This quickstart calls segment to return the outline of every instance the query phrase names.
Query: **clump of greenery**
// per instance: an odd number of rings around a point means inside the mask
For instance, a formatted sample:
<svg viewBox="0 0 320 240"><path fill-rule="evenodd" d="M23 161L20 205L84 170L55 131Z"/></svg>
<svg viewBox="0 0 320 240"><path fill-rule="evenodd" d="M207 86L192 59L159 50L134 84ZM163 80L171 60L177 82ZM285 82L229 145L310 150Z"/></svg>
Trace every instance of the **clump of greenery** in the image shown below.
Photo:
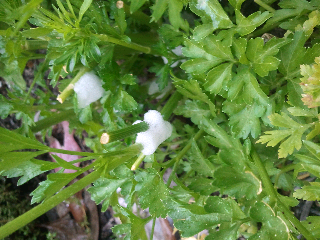
<svg viewBox="0 0 320 240"><path fill-rule="evenodd" d="M248 239L295 239L301 234L308 240L319 239L320 217L312 217L300 222L289 209L298 204L299 200L320 200L319 169L320 152L319 137L320 129L318 108L319 104L319 45L320 4L319 0L231 0L227 1L209 0L132 0L128 1L72 0L42 1L0 0L0 41L1 53L0 76L4 78L9 89L8 96L0 96L0 116L4 118L11 114L22 120L22 126L16 132L0 128L0 174L9 177L21 177L18 184L23 184L37 175L61 166L60 172L50 174L32 194L32 203L43 203L0 228L0 239L26 224L91 183L90 191L93 200L105 210L111 205L123 223L113 228L114 234L129 239L147 239L144 226L151 219L170 216L184 237L192 236L205 229L210 230L206 239L236 239L241 236ZM170 121L174 132L152 155L143 156L142 145L134 143L135 133L146 131L146 124L131 125L150 109L160 111L164 119ZM50 133L50 127L66 119L79 135L84 130L89 134L85 141L93 152L76 152L49 148L35 139L34 133L40 132L43 138ZM92 72L101 80L103 96L92 104L77 104L80 97L73 91L74 85L86 72ZM27 60L44 58L37 69L31 86L27 86L21 75ZM33 159L46 152L55 152L84 156L70 163L57 157L55 163ZM132 213L132 206L136 203L143 209L149 208L150 216L144 219ZM44 82L43 75L50 68L51 87L58 87L61 93L57 97ZM90 174L68 187L63 188L76 177L91 168ZM91 165L83 168L75 167L73 163L95 159ZM298 180L298 175L308 172L313 178L312 182ZM170 167L172 171L167 182L163 182L163 175ZM119 193L125 198L127 208L118 203ZM75 173L63 173L63 169L73 169ZM105 136L113 136L114 141L107 142ZM39 54L38 49L46 49L46 54ZM39 115L39 121L34 122L35 114ZM143 160L144 167L138 168ZM176 185L170 188L172 180ZM121 193L115 192L120 187Z"/></svg>
<svg viewBox="0 0 320 240"><path fill-rule="evenodd" d="M31 209L30 200L29 198L21 197L21 193L17 190L12 189L12 188L3 177L0 177L0 183L1 181L0 190L0 226L2 226L15 218ZM46 239L45 231L36 224L40 223L35 223L27 225L21 228L16 232L9 237L3 239L15 239L19 240L30 239Z"/></svg>

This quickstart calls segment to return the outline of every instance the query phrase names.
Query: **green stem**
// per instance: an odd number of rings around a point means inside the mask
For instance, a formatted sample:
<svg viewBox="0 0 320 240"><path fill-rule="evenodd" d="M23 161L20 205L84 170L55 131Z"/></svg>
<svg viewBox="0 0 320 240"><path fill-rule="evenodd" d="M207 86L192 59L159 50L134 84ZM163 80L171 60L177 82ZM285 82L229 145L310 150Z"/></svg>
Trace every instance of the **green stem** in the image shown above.
<svg viewBox="0 0 320 240"><path fill-rule="evenodd" d="M93 157L101 156L106 157L112 157L116 156L119 157L130 154L133 155L137 155L142 149L142 145L140 144L134 144L124 150L114 151L103 153L82 152L65 150L62 149L50 148L45 149L49 152L61 153L65 154L74 155Z"/></svg>
<svg viewBox="0 0 320 240"><path fill-rule="evenodd" d="M286 218L290 221L292 225L296 227L301 234L308 240L316 240L316 239L301 223L283 203L281 202L279 198L278 199L278 205L281 210L284 214Z"/></svg>
<svg viewBox="0 0 320 240"><path fill-rule="evenodd" d="M74 111L75 110L71 109L69 110L68 110L57 113L50 117L48 117L37 122L36 121L36 125L31 127L31 131L35 133L47 128L48 128L59 123L63 121L72 119L74 117Z"/></svg>
<svg viewBox="0 0 320 240"><path fill-rule="evenodd" d="M64 189L60 192L50 198L32 209L20 216L9 222L0 228L0 239L2 239L14 232L20 228L34 220L54 207L90 184L99 178L103 168L99 168L70 186Z"/></svg>
<svg viewBox="0 0 320 240"><path fill-rule="evenodd" d="M25 97L23 103L25 103L29 96L32 90L38 79L38 77L39 79L46 65L46 62L43 62L37 70L37 71L36 75L35 75L33 80Z"/></svg>
<svg viewBox="0 0 320 240"><path fill-rule="evenodd" d="M96 156L105 155L109 153L100 153L84 152L72 151L60 149L52 148L48 148L48 152L60 153L65 154L71 155L86 156L84 157L91 156ZM112 151L111 153L113 153Z"/></svg>
<svg viewBox="0 0 320 240"><path fill-rule="evenodd" d="M93 34L102 41L104 41L112 43L119 45L136 50L144 53L149 54L151 53L151 48L149 47L144 46L134 43L131 42L129 43L125 41L114 38L103 34Z"/></svg>
<svg viewBox="0 0 320 240"><path fill-rule="evenodd" d="M47 49L48 43L48 41L40 40L26 40L24 45L22 45L22 49L25 50L32 50Z"/></svg>
<svg viewBox="0 0 320 240"><path fill-rule="evenodd" d="M34 220L54 207L66 199L67 199L87 186L98 179L103 171L110 171L114 169L127 161L137 154L142 150L142 144L135 144L121 151L117 151L103 154L106 158L97 160L92 164L81 170L83 172L98 165L102 163L105 167L104 161L108 161L107 168L103 167L98 168L94 171L70 186L64 189L55 195L51 197L32 209L8 223L0 228L0 239L4 238L15 231ZM109 159L110 156L118 156L115 158ZM101 153L98 155L102 155Z"/></svg>
<svg viewBox="0 0 320 240"><path fill-rule="evenodd" d="M75 77L73 79L69 84L61 93L57 98L57 100L61 103L63 103L68 96L72 93L74 88L74 84L87 72L91 70L86 67L82 67Z"/></svg>
<svg viewBox="0 0 320 240"><path fill-rule="evenodd" d="M91 160L95 157L91 156L87 156L87 157L80 158L69 162L71 164L73 164L85 161L90 160Z"/></svg>
<svg viewBox="0 0 320 240"><path fill-rule="evenodd" d="M156 218L153 218L152 228L151 231L150 236L150 240L153 240L154 230L155 228Z"/></svg>
<svg viewBox="0 0 320 240"><path fill-rule="evenodd" d="M269 195L272 202L275 202L277 198L277 193L271 181L270 180L269 176L262 162L253 145L252 144L251 156L257 168L266 192Z"/></svg>
<svg viewBox="0 0 320 240"><path fill-rule="evenodd" d="M251 157L255 164L258 169L259 174L266 191L270 198L272 200L277 202L280 209L284 214L286 218L290 221L293 226L297 228L300 233L304 235L304 237L308 240L316 240L313 236L301 223L292 213L281 201L278 197L277 193L275 189L263 164L253 145L252 146Z"/></svg>
<svg viewBox="0 0 320 240"><path fill-rule="evenodd" d="M133 171L137 169L143 160L145 156L144 154L140 153L140 154L137 159L134 163L131 168L132 171L133 169Z"/></svg>
<svg viewBox="0 0 320 240"><path fill-rule="evenodd" d="M170 117L172 113L178 104L179 100L181 100L182 96L177 90L170 98L162 109L161 112L163 119L167 121Z"/></svg>
<svg viewBox="0 0 320 240"><path fill-rule="evenodd" d="M101 144L105 144L119 140L140 132L144 132L148 130L149 129L149 125L145 122L141 122L136 124L135 124L125 128L107 133L103 133L100 139Z"/></svg>
<svg viewBox="0 0 320 240"><path fill-rule="evenodd" d="M168 179L167 183L167 187L169 187L176 171L178 167L179 163L179 162L182 158L187 152L191 147L193 141L196 141L203 135L204 131L204 130L200 129L197 133L192 139L190 139L186 146L180 151L176 157L172 160L170 161L174 162L174 166L172 171Z"/></svg>
<svg viewBox="0 0 320 240"><path fill-rule="evenodd" d="M276 12L275 11L275 9L274 9L267 4L260 0L254 0L255 4L256 3L268 11L272 13Z"/></svg>

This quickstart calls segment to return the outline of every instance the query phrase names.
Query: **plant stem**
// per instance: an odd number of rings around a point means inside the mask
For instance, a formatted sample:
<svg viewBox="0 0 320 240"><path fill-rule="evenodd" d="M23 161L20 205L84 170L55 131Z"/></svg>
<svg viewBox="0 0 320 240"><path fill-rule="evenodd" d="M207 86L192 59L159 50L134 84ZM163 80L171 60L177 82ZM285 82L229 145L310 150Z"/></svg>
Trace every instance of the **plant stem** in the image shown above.
<svg viewBox="0 0 320 240"><path fill-rule="evenodd" d="M118 157L129 154L136 155L141 151L142 147L142 145L140 144L136 144L132 145L123 150L107 152L105 153L100 153L84 152L72 151L60 149L52 148L45 149L49 152L61 153L65 154L74 155L93 157L101 156L104 157L111 157L118 156Z"/></svg>
<svg viewBox="0 0 320 240"><path fill-rule="evenodd" d="M70 197L98 179L103 171L110 171L129 160L132 157L140 152L142 148L142 144L135 144L121 151L117 151L103 154L106 158L100 160L102 161L97 160L93 163L85 168L80 170L83 172L98 165L102 163L103 165L92 172L75 183L61 191L27 212L11 221L0 228L0 240L27 224L34 220L54 207L66 199ZM120 158L108 159L109 156L121 156ZM108 161L107 169L105 169L105 161ZM102 155L101 153L98 155Z"/></svg>
<svg viewBox="0 0 320 240"><path fill-rule="evenodd" d="M137 159L132 166L131 169L133 171L137 169L143 160L145 156L144 154L140 153L140 154Z"/></svg>
<svg viewBox="0 0 320 240"><path fill-rule="evenodd" d="M32 50L47 49L48 43L48 41L40 40L26 40L24 45L22 45L22 49L25 50Z"/></svg>
<svg viewBox="0 0 320 240"><path fill-rule="evenodd" d="M277 193L275 189L263 164L253 145L252 146L251 156L257 168L263 184L267 193L270 197L270 199L277 202L280 209L284 214L286 218L290 221L293 226L297 228L300 233L304 235L304 237L308 240L316 240L313 236L301 223L292 213L281 201L278 197Z"/></svg>
<svg viewBox="0 0 320 240"><path fill-rule="evenodd" d="M129 43L125 41L118 39L102 34L93 34L102 41L104 41L112 43L119 45L136 50L144 53L149 54L151 53L151 48L149 47L144 46L134 43Z"/></svg>
<svg viewBox="0 0 320 240"><path fill-rule="evenodd" d="M270 197L272 202L276 201L277 197L277 193L273 185L270 180L269 176L262 162L253 145L252 144L251 152L251 156L257 168L263 184L267 193Z"/></svg>
<svg viewBox="0 0 320 240"><path fill-rule="evenodd" d="M2 239L14 232L20 228L34 220L54 207L90 184L99 178L103 168L99 168L70 186L64 189L60 192L40 204L22 215L9 222L0 228L0 239Z"/></svg>
<svg viewBox="0 0 320 240"><path fill-rule="evenodd" d="M25 103L29 96L32 90L38 79L39 77L40 79L41 74L44 69L45 65L46 67L46 62L43 62L37 70L37 71L36 75L35 75L33 80L25 97L23 103Z"/></svg>
<svg viewBox="0 0 320 240"><path fill-rule="evenodd" d="M193 141L196 141L203 135L204 131L204 130L200 129L194 137L190 139L186 146L180 151L176 157L172 160L170 161L174 162L174 166L170 175L167 182L167 187L169 187L173 178L179 164L179 162L182 158L187 152L191 147Z"/></svg>
<svg viewBox="0 0 320 240"><path fill-rule="evenodd" d="M36 125L31 127L31 131L35 133L47 128L48 128L53 125L57 124L63 121L73 119L71 118L75 117L73 108L72 110L71 108L70 110L68 110L57 113L54 115L50 117L48 117L37 122Z"/></svg>
<svg viewBox="0 0 320 240"><path fill-rule="evenodd" d="M178 92L176 91L169 99L163 108L162 107L161 113L163 117L163 119L167 121L170 117L173 111L176 107L179 101L182 97L182 95Z"/></svg>
<svg viewBox="0 0 320 240"><path fill-rule="evenodd" d="M152 228L151 231L150 236L150 240L153 240L154 231L156 220L156 218L153 218Z"/></svg>
<svg viewBox="0 0 320 240"><path fill-rule="evenodd" d="M254 0L255 4L256 3L268 11L272 13L276 12L275 11L275 9L274 9L267 4L260 0Z"/></svg>
<svg viewBox="0 0 320 240"><path fill-rule="evenodd" d="M284 214L286 218L290 221L293 226L297 228L300 233L308 240L316 240L316 239L301 223L292 213L280 200L278 197L278 205L281 210Z"/></svg>
<svg viewBox="0 0 320 240"><path fill-rule="evenodd" d="M57 100L61 103L63 103L68 96L72 93L74 88L74 84L87 72L91 70L86 67L82 67L80 70L70 83L61 93L57 98Z"/></svg>
<svg viewBox="0 0 320 240"><path fill-rule="evenodd" d="M119 140L127 137L137 133L146 131L149 129L149 125L145 122L141 122L136 124L135 124L125 128L107 133L103 133L100 139L101 144L105 144Z"/></svg>

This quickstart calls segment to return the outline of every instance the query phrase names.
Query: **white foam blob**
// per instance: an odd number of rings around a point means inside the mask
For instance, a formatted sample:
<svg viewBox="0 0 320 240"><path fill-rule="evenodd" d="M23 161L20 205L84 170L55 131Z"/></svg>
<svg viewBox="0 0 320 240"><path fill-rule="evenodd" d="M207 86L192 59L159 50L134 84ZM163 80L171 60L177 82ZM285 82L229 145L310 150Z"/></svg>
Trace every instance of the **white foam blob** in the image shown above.
<svg viewBox="0 0 320 240"><path fill-rule="evenodd" d="M149 110L144 116L144 122L145 122L149 125L149 129L147 131L138 133L137 135L136 142L142 144L143 148L142 153L145 155L150 155L154 153L160 144L171 136L172 132L172 128L171 124L167 121L163 120L161 113L155 110ZM141 122L142 121L136 121L134 124Z"/></svg>
<svg viewBox="0 0 320 240"><path fill-rule="evenodd" d="M102 81L92 72L87 72L75 83L74 90L77 94L78 102L78 106L79 108L83 108L102 97L103 93L105 92L103 88L102 87Z"/></svg>

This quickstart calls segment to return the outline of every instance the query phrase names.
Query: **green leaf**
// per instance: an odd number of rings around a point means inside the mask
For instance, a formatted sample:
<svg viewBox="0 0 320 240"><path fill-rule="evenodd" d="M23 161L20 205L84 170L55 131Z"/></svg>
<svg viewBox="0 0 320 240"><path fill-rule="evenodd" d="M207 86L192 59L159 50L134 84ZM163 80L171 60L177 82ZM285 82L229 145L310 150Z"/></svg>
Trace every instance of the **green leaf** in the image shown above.
<svg viewBox="0 0 320 240"><path fill-rule="evenodd" d="M280 145L278 153L279 158L285 158L288 154L292 154L295 149L299 150L302 145L301 139L303 134L312 125L308 124L301 124L293 120L289 116L282 112L281 115L276 113L269 116L270 121L273 125L279 127L286 128L288 129L280 130L267 131L264 133L268 135L261 136L257 142L263 143L267 143L267 146L271 146L273 147L281 141L283 141ZM284 142L283 140L286 138L287 138Z"/></svg>
<svg viewBox="0 0 320 240"><path fill-rule="evenodd" d="M191 163L191 166L193 170L198 172L201 175L212 177L213 177L213 173L215 169L215 168L213 165L209 160L204 158L200 150L195 141L193 141L192 144L191 148L188 153L188 159Z"/></svg>
<svg viewBox="0 0 320 240"><path fill-rule="evenodd" d="M214 240L219 239L228 240L232 240L237 239L238 235L238 230L240 226L240 223L236 223L232 224L228 223L222 223L221 225L220 223L219 229L218 231L210 232L208 236L204 239L209 240Z"/></svg>
<svg viewBox="0 0 320 240"><path fill-rule="evenodd" d="M221 149L218 154L219 159L226 164L231 166L239 171L244 171L245 167L245 164L248 160L247 155L246 155L242 146L239 140L229 135L219 126L215 122L204 117L199 126L201 130L202 129L210 135L205 137L206 141L212 145ZM229 150L232 149L232 151Z"/></svg>
<svg viewBox="0 0 320 240"><path fill-rule="evenodd" d="M191 179L190 178L190 183L188 186L188 188L194 192L198 193L201 195L207 196L219 190L219 188L215 186L213 186L213 180L205 177L196 176ZM179 195L177 196L179 200L182 200ZM188 184L188 180L187 179L186 184ZM190 195L189 197L188 201L190 199Z"/></svg>
<svg viewBox="0 0 320 240"><path fill-rule="evenodd" d="M154 11L153 12L151 16L151 21L157 21L161 18L164 13L166 9L168 4L168 0L156 0L155 4L150 8Z"/></svg>
<svg viewBox="0 0 320 240"><path fill-rule="evenodd" d="M117 189L118 188L128 180L126 179L110 179L103 177L101 177L93 183L93 186L88 189L88 191L91 195L91 199L95 201L97 205L104 201L102 205L102 211L106 211L109 206L109 201L111 196Z"/></svg>
<svg viewBox="0 0 320 240"><path fill-rule="evenodd" d="M79 175L81 174L80 170L79 172L71 173L53 173L48 175L47 180L44 181L40 183L38 187L30 194L32 197L31 204L38 202L38 203L49 198L53 195L60 190Z"/></svg>
<svg viewBox="0 0 320 240"><path fill-rule="evenodd" d="M185 204L177 201L171 200L165 205L169 208L169 215L174 221L174 226L181 231L181 235L184 237L189 237L194 235L198 233L203 230L226 221L230 221L231 219L229 215L224 213L207 213L203 207L198 206L194 204Z"/></svg>
<svg viewBox="0 0 320 240"><path fill-rule="evenodd" d="M37 156L43 154L47 152L48 151L37 151L35 152L4 152L0 153L0 174L2 174L4 172L17 167L21 164L32 159Z"/></svg>
<svg viewBox="0 0 320 240"><path fill-rule="evenodd" d="M196 59L192 59L185 61L187 62L182 63L180 67L188 73L199 74L206 72L213 67L216 66L222 62L223 62L223 60L218 58L212 59L214 60L209 60L202 58L194 58Z"/></svg>
<svg viewBox="0 0 320 240"><path fill-rule="evenodd" d="M198 41L193 40L185 39L184 43L185 47L182 48L182 52L184 56L191 58L202 58L206 59L210 61L217 62L216 65L220 63L219 61L221 61L220 59L212 55L205 51L204 46L204 44Z"/></svg>
<svg viewBox="0 0 320 240"><path fill-rule="evenodd" d="M84 14L88 9L90 6L92 2L92 0L84 0L80 8L79 13L79 19L78 21L80 22Z"/></svg>
<svg viewBox="0 0 320 240"><path fill-rule="evenodd" d="M38 28L33 28L26 30L22 31L21 33L24 37L29 38L33 38L35 39L40 37L44 37L48 35L52 30L53 29L41 27L36 27Z"/></svg>
<svg viewBox="0 0 320 240"><path fill-rule="evenodd" d="M257 138L261 132L260 119L264 115L265 111L265 107L260 105L255 102L251 105L241 104L240 105L226 101L225 101L223 105L223 111L230 116L229 120L229 124L233 133L235 133L236 138L243 138L243 139L247 138L250 133L253 138ZM239 107L243 109L239 111Z"/></svg>
<svg viewBox="0 0 320 240"><path fill-rule="evenodd" d="M246 56L246 54L247 40L244 38L236 38L238 39L233 39L232 47L234 54L239 60L240 63L245 64L249 64L249 62Z"/></svg>
<svg viewBox="0 0 320 240"><path fill-rule="evenodd" d="M13 108L14 108L13 104L12 104L7 100L3 97L5 96L0 95L0 117L1 119L5 119L10 113Z"/></svg>
<svg viewBox="0 0 320 240"><path fill-rule="evenodd" d="M121 224L118 224L113 227L112 228L112 232L115 236L120 237L124 236L123 240L130 240L131 238L131 228L132 224L130 223L125 223Z"/></svg>
<svg viewBox="0 0 320 240"><path fill-rule="evenodd" d="M186 31L188 31L188 23L186 20L182 19L180 12L182 11L183 7L183 3L179 0L170 0L169 2L168 0L169 16L169 20L172 26L177 29L181 28L185 30Z"/></svg>
<svg viewBox="0 0 320 240"><path fill-rule="evenodd" d="M126 74L120 77L120 82L123 84L131 85L135 85L137 82L137 81L136 77L131 74Z"/></svg>
<svg viewBox="0 0 320 240"><path fill-rule="evenodd" d="M164 202L169 196L169 191L162 179L156 170L148 168L147 171L139 172L135 175L135 180L139 183L135 186L135 190L139 197L139 203L144 209L149 208L149 213L155 217L165 217L168 211L167 207L165 206Z"/></svg>
<svg viewBox="0 0 320 240"><path fill-rule="evenodd" d="M130 223L117 225L116 226L112 228L113 232L118 235L122 238L124 233L126 235L124 239L127 240L148 240L144 227L150 219L151 218L145 218L143 219L136 216L131 212L131 210L121 207L121 211L124 216L125 216L129 219Z"/></svg>
<svg viewBox="0 0 320 240"><path fill-rule="evenodd" d="M212 24L214 28L229 28L233 26L232 22L231 21L226 13L218 1L219 0L211 0L201 1L193 0L188 4L190 4L190 8L193 12L201 17L205 15L207 16L207 18L211 20L211 24Z"/></svg>
<svg viewBox="0 0 320 240"><path fill-rule="evenodd" d="M289 111L291 115L296 116L313 117L317 117L318 113L317 114L317 109L304 109L297 107L289 107L287 110Z"/></svg>
<svg viewBox="0 0 320 240"><path fill-rule="evenodd" d="M61 167L65 169L69 169L76 170L76 171L80 169L80 168L75 166L67 161L61 158L54 154L51 154L51 155L54 159L59 165Z"/></svg>
<svg viewBox="0 0 320 240"><path fill-rule="evenodd" d="M60 166L56 163L47 161L32 159L22 163L16 167L10 169L6 171L1 172L1 175L9 178L18 177L22 176L21 177L18 181L17 186L21 185L25 183L31 179L45 172L53 169L58 167Z"/></svg>
<svg viewBox="0 0 320 240"><path fill-rule="evenodd" d="M124 8L117 8L116 6L115 11L114 17L117 25L120 31L120 35L121 34L123 35L127 27L127 23L125 17L125 13Z"/></svg>
<svg viewBox="0 0 320 240"><path fill-rule="evenodd" d="M261 193L262 189L262 183L258 179L253 173L248 171L244 172L238 171L240 170L229 166L224 166L217 169L214 174L214 180L213 185L220 187L220 192L229 196L233 196L238 199L244 197L247 199L252 199L257 197Z"/></svg>
<svg viewBox="0 0 320 240"><path fill-rule="evenodd" d="M131 14L135 12L136 11L142 7L140 6L144 6L142 5L148 0L131 0L130 8L130 12Z"/></svg>
<svg viewBox="0 0 320 240"><path fill-rule="evenodd" d="M318 182L310 182L310 186L303 186L302 189L298 189L293 193L293 197L309 201L319 201L320 199L320 183Z"/></svg>
<svg viewBox="0 0 320 240"><path fill-rule="evenodd" d="M183 95L191 99L198 100L204 102L209 103L210 101L207 95L204 93L203 92L197 80L182 80L175 78L174 79L174 84L179 92Z"/></svg>
<svg viewBox="0 0 320 240"><path fill-rule="evenodd" d="M204 116L202 120L200 123L200 129L202 129L207 133L212 136L215 137L214 143L213 146L220 148L231 149L234 147L233 144L235 140L235 139L230 136L219 126L212 120L209 119L205 117Z"/></svg>
<svg viewBox="0 0 320 240"><path fill-rule="evenodd" d="M134 98L125 91L119 89L115 97L113 105L114 108L119 111L129 112L136 109L138 106L137 102L134 99Z"/></svg>
<svg viewBox="0 0 320 240"><path fill-rule="evenodd" d="M320 217L318 216L308 216L306 220L301 222L308 231L316 238L320 238Z"/></svg>
<svg viewBox="0 0 320 240"><path fill-rule="evenodd" d="M174 113L178 115L183 115L184 117L191 118L191 121L197 125L199 125L203 117L210 117L211 115L211 113L208 104L205 103L198 100L189 100L188 98L184 104L179 106L175 109Z"/></svg>
<svg viewBox="0 0 320 240"><path fill-rule="evenodd" d="M246 0L229 0L229 2L236 10L240 10L241 8L242 3Z"/></svg>
<svg viewBox="0 0 320 240"><path fill-rule="evenodd" d="M260 230L249 238L250 240L267 239L275 239L277 240L290 239L290 236L289 229L284 220L283 220L279 217L275 216L274 212L270 206L263 202L258 202L253 206L251 207L250 212L250 217L257 222L261 222L262 226Z"/></svg>
<svg viewBox="0 0 320 240"><path fill-rule="evenodd" d="M170 68L170 65L168 64L166 64L160 67L160 66L154 68L150 68L149 71L151 72L155 72L157 77L158 77L156 81L158 83L159 89L159 90L163 90L168 84Z"/></svg>
<svg viewBox="0 0 320 240"><path fill-rule="evenodd" d="M313 156L315 156L319 161L320 159L320 146L317 144L310 141L303 141L304 145Z"/></svg>
<svg viewBox="0 0 320 240"><path fill-rule="evenodd" d="M26 81L23 79L19 65L19 62L15 60L14 60L10 62L6 64L5 65L2 61L0 64L0 77L4 78L7 82L12 83L19 87L21 90L25 90L26 88ZM24 65L26 63L25 61Z"/></svg>
<svg viewBox="0 0 320 240"><path fill-rule="evenodd" d="M86 106L85 108L79 109L78 115L79 121L83 124L87 122L92 120L92 111L90 105Z"/></svg>
<svg viewBox="0 0 320 240"><path fill-rule="evenodd" d="M216 57L226 61L233 61L233 56L231 52L230 46L229 46L224 42L221 41L217 36L213 35L210 35L204 39L204 50L208 53Z"/></svg>
<svg viewBox="0 0 320 240"><path fill-rule="evenodd" d="M226 87L228 82L231 80L233 63L223 63L225 64L221 64L218 66L209 71L207 75L205 84L203 85L205 89L211 93L213 93L218 94L221 90L221 89Z"/></svg>
<svg viewBox="0 0 320 240"><path fill-rule="evenodd" d="M263 77L268 75L269 71L276 70L280 62L280 60L273 56L278 53L280 47L288 43L290 40L271 38L264 46L264 42L262 38L255 38L248 41L246 54L248 59L252 63L253 69L259 76Z"/></svg>
<svg viewBox="0 0 320 240"><path fill-rule="evenodd" d="M273 15L267 11L262 13L259 11L254 13L250 15L246 18L240 11L240 8L239 10L235 10L237 27L236 26L236 31L242 36L246 35L254 31L257 27L261 25L268 19Z"/></svg>
<svg viewBox="0 0 320 240"><path fill-rule="evenodd" d="M281 61L279 65L279 71L286 76L291 76L295 74L296 74L296 69L297 71L302 63L304 54L305 56L306 50L304 47L305 43L308 38L303 31L296 31L291 42L285 46L280 49L279 54L279 58Z"/></svg>
<svg viewBox="0 0 320 240"><path fill-rule="evenodd" d="M270 108L270 101L268 97L262 90L257 80L253 74L252 74L248 68L244 68L239 71L238 72L236 76L232 78L233 79L229 82L228 99L230 100L234 100L236 99L238 95L242 94L243 101L247 104L253 104L253 100L255 100L261 105L266 107L264 108Z"/></svg>
<svg viewBox="0 0 320 240"><path fill-rule="evenodd" d="M217 196L211 196L206 200L204 208L207 212L212 213L224 213L230 215L230 218L231 216L233 220L239 220L247 217L241 209L238 204L234 199L228 198L221 198Z"/></svg>
<svg viewBox="0 0 320 240"><path fill-rule="evenodd" d="M193 31L193 39L197 41L200 41L216 30L216 28L210 23L206 23L208 24L203 24L195 27Z"/></svg>

